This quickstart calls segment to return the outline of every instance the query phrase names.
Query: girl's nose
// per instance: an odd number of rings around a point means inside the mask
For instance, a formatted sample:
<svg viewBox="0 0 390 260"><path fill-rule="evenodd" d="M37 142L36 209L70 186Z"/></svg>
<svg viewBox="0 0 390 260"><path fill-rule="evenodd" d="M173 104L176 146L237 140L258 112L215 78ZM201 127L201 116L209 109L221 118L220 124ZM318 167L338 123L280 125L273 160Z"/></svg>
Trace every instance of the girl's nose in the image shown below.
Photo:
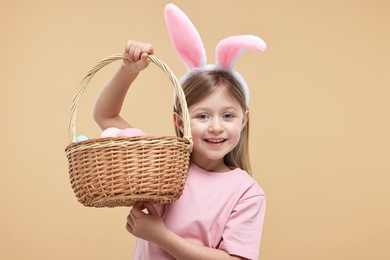
<svg viewBox="0 0 390 260"><path fill-rule="evenodd" d="M223 124L219 118L216 118L210 121L209 130L211 132L219 133L223 131L224 129Z"/></svg>

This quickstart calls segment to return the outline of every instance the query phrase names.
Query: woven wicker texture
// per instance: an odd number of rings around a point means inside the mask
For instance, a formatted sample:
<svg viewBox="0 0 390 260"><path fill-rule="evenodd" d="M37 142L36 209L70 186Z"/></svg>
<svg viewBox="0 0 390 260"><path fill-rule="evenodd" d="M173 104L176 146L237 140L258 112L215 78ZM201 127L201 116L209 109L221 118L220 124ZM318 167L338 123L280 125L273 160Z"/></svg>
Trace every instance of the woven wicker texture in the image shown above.
<svg viewBox="0 0 390 260"><path fill-rule="evenodd" d="M153 136L96 138L80 142L75 142L76 136L76 114L79 100L83 92L92 78L100 69L114 61L127 58L126 54L115 54L104 59L88 72L81 82L72 101L69 129L69 139L70 143L65 150L69 165L70 182L78 201L85 206L94 207L108 207L131 206L137 201L148 201L154 203L168 203L177 200L182 193L187 176L189 164L189 159L192 148L192 142L187 105L183 91L176 77L165 63L154 56L149 56L150 60L162 69L172 82L182 108L182 117L184 125L184 137L169 136L161 137Z"/></svg>

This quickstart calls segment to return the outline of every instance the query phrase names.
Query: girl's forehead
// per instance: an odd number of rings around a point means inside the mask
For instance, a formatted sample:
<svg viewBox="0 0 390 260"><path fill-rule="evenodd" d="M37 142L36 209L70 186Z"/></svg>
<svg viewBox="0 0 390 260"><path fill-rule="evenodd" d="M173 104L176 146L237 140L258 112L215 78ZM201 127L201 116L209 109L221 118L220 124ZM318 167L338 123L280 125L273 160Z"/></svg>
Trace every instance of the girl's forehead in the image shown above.
<svg viewBox="0 0 390 260"><path fill-rule="evenodd" d="M189 107L191 109L202 107L206 108L209 107L217 108L218 107L230 107L234 108L241 109L240 103L228 92L226 88L222 87L218 87L207 95L203 97Z"/></svg>

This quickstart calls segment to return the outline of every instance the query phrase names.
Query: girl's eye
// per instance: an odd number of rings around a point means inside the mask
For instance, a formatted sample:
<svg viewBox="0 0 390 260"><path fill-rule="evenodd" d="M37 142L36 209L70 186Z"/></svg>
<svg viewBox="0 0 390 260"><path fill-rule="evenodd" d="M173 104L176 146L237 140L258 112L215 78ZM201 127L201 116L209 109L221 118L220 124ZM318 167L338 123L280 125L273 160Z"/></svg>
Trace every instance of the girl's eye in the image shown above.
<svg viewBox="0 0 390 260"><path fill-rule="evenodd" d="M196 117L199 119L204 120L209 118L207 114L200 114Z"/></svg>
<svg viewBox="0 0 390 260"><path fill-rule="evenodd" d="M234 115L230 113L227 113L223 115L223 118L227 119L231 119L235 116Z"/></svg>

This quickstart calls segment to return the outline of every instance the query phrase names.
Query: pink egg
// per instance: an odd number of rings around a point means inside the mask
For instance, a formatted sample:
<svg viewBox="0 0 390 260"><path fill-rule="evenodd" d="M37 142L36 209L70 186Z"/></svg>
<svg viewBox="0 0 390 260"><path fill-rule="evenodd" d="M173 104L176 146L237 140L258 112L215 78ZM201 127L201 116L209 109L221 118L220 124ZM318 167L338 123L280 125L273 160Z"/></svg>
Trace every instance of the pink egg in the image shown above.
<svg viewBox="0 0 390 260"><path fill-rule="evenodd" d="M122 130L114 127L111 127L106 129L101 133L101 138L108 137L117 137L119 132Z"/></svg>
<svg viewBox="0 0 390 260"><path fill-rule="evenodd" d="M141 129L135 128L128 128L123 130L122 130L118 132L118 136L132 137L139 136L146 136L147 134L143 131Z"/></svg>

